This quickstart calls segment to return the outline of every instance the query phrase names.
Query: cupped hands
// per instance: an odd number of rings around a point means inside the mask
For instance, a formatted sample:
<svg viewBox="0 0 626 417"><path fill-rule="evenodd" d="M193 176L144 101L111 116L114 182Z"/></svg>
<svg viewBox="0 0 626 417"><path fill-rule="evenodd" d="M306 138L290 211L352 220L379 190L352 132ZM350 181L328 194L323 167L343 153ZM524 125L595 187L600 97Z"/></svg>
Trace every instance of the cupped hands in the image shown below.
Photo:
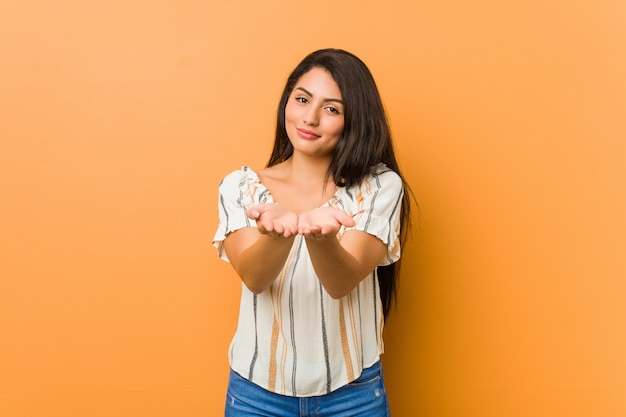
<svg viewBox="0 0 626 417"><path fill-rule="evenodd" d="M247 216L257 222L257 227L260 233L275 236L281 236L288 238L296 234L300 234L308 238L312 238L321 239L336 236L342 226L347 227L353 227L355 223L354 219L349 215L339 209L331 207L325 207L317 208L304 212L299 215L284 208L278 204L262 204L254 206L247 210Z"/></svg>

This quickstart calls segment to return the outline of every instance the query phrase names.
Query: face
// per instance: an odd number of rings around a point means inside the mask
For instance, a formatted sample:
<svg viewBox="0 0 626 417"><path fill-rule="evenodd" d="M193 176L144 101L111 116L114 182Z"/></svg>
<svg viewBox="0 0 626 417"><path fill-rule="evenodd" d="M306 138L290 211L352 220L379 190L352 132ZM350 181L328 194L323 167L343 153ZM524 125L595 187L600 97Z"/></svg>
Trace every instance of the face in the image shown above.
<svg viewBox="0 0 626 417"><path fill-rule="evenodd" d="M340 90L337 84L329 73L322 68L313 68L298 80L287 102L285 109L285 126L287 134L294 148L294 152L301 152L313 156L328 156L332 154L341 136L344 126L344 107Z"/></svg>

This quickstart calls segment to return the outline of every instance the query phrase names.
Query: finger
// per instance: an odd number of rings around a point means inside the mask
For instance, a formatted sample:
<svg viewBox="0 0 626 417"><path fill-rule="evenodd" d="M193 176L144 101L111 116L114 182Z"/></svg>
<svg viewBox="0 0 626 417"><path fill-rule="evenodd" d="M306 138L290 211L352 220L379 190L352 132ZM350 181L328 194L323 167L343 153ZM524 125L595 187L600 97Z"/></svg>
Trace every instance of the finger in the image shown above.
<svg viewBox="0 0 626 417"><path fill-rule="evenodd" d="M298 234L298 230L297 226L293 226L289 227L286 227L285 229L285 233L289 233L287 234L289 235L284 237L288 237Z"/></svg>
<svg viewBox="0 0 626 417"><path fill-rule="evenodd" d="M306 237L310 237L312 236L312 232L310 228L308 227L304 227L304 226L299 228L298 233L303 235Z"/></svg>
<svg viewBox="0 0 626 417"><path fill-rule="evenodd" d="M315 238L319 237L323 235L322 231L322 227L316 225L314 226L309 226L307 232L308 230L308 236L311 237L315 237Z"/></svg>
<svg viewBox="0 0 626 417"><path fill-rule="evenodd" d="M256 220L260 217L260 211L255 208L250 208L252 209L248 209L246 212L247 217L251 219Z"/></svg>
<svg viewBox="0 0 626 417"><path fill-rule="evenodd" d="M334 216L337 221L338 222L342 225L346 227L352 227L356 224L352 216L350 216L344 212L342 211L338 211Z"/></svg>
<svg viewBox="0 0 626 417"><path fill-rule="evenodd" d="M250 218L255 220L259 218L264 212L265 211L263 205L256 205L246 210L246 215Z"/></svg>

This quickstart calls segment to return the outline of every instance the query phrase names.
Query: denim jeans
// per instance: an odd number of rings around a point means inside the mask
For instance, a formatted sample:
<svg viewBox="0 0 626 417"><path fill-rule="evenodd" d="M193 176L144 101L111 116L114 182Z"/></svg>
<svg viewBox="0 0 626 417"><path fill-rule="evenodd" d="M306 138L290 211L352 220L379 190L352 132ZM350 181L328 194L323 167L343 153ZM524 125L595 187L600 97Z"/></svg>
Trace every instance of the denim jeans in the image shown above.
<svg viewBox="0 0 626 417"><path fill-rule="evenodd" d="M381 363L380 360L371 367L365 369L357 380L326 395L310 397L294 397L277 394L266 390L247 380L231 370L229 380L225 411L225 417L255 416L260 417L383 417L390 416Z"/></svg>

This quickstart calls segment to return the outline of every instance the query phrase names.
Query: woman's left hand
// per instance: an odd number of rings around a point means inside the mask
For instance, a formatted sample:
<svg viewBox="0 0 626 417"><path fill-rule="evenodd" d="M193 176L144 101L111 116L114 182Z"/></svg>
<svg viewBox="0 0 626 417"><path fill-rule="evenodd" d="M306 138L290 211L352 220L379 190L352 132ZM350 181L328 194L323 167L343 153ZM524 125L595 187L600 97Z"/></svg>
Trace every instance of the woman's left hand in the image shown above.
<svg viewBox="0 0 626 417"><path fill-rule="evenodd" d="M356 224L353 218L341 210L333 207L322 207L310 210L301 214L298 219L298 233L310 238L318 238L318 239L336 236L342 226L348 227L352 227Z"/></svg>

